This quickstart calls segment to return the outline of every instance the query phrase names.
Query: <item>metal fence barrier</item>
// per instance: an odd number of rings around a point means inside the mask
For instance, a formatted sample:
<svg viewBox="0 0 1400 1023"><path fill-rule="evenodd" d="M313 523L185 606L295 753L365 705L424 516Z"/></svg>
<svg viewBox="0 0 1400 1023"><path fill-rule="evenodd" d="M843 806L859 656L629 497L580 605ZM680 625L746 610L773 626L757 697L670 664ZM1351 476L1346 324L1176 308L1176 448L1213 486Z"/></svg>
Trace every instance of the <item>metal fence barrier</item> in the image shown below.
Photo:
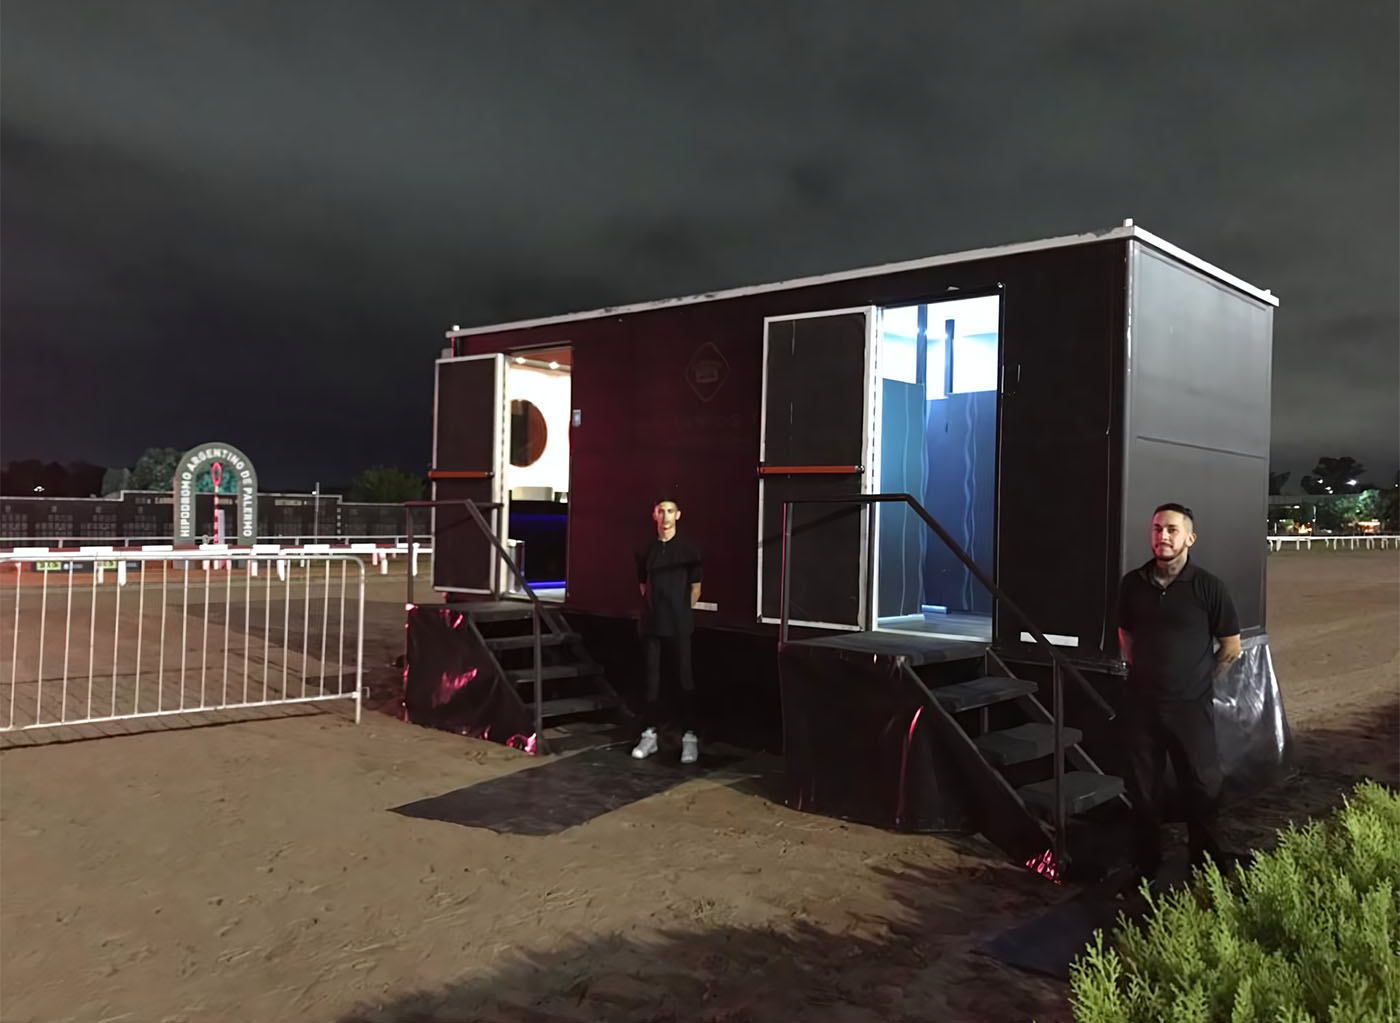
<svg viewBox="0 0 1400 1023"><path fill-rule="evenodd" d="M418 575L420 558L431 558L433 551L431 544L400 540L390 543L359 541L341 544L315 543L257 542L250 550L252 556L301 559L304 555L344 554L368 555L371 563L384 575L388 575L391 562L401 557L407 557L410 574ZM105 555L110 561L126 554L166 553L177 549L169 542L136 545L129 542L96 544L78 543L59 545L30 540L7 549L4 545L9 542L0 538L0 556L11 555L48 562L63 561L72 555ZM228 544L199 544L198 551L228 551Z"/></svg>
<svg viewBox="0 0 1400 1023"><path fill-rule="evenodd" d="M173 544L173 536L168 533L158 536L142 536L134 534L98 534L0 537L0 548L6 549L34 546L71 547L99 544L115 547L138 547L144 545ZM259 535L259 544L276 544L282 546L300 546L304 544L322 544L345 545L371 543L383 546L402 546L408 538L400 534L313 534Z"/></svg>
<svg viewBox="0 0 1400 1023"><path fill-rule="evenodd" d="M353 554L298 551L295 556L208 549L155 552L0 553L0 731L117 721L168 715L346 699L354 702L355 721L360 721L366 580L365 562Z"/></svg>
<svg viewBox="0 0 1400 1023"><path fill-rule="evenodd" d="M1314 543L1326 549L1387 549L1393 546L1400 548L1400 535L1388 534L1357 534L1317 535L1303 534L1301 535L1275 535L1267 537L1270 550L1282 550L1285 545L1292 545L1295 550L1300 547L1310 550Z"/></svg>

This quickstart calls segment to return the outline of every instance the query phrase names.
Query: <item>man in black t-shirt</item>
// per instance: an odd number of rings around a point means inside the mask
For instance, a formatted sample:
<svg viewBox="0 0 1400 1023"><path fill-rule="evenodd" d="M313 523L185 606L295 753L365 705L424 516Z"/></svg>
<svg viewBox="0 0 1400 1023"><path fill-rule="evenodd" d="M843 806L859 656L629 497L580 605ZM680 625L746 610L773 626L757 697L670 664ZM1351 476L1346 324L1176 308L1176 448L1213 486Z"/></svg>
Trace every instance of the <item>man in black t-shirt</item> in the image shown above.
<svg viewBox="0 0 1400 1023"><path fill-rule="evenodd" d="M662 716L661 679L663 651L679 690L681 722L683 729L681 763L696 763L699 754L690 645L693 628L693 606L699 600L703 568L699 551L676 533L681 512L676 501L665 497L652 508L657 536L636 554L636 574L643 601L641 629L645 655L647 704L642 735L631 755L642 760L658 751L657 727Z"/></svg>
<svg viewBox="0 0 1400 1023"><path fill-rule="evenodd" d="M1207 855L1225 867L1216 824L1216 810L1223 781L1215 739L1213 708L1214 685L1241 655L1240 624L1225 583L1191 561L1188 554L1196 539L1193 512L1181 504L1165 504L1156 509L1152 521L1153 559L1122 577L1118 602L1120 649L1129 666L1124 717L1129 794L1134 806L1133 864L1142 876L1154 878L1161 862L1162 787L1165 758L1171 758L1185 812L1192 865L1200 864Z"/></svg>

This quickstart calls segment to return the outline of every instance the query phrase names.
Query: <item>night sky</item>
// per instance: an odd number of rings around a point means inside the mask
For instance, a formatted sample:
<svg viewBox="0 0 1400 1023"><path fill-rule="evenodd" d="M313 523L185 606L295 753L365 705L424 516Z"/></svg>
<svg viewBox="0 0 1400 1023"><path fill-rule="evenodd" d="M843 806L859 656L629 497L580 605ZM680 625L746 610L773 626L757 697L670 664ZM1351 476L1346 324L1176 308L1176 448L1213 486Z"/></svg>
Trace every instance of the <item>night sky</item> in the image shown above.
<svg viewBox="0 0 1400 1023"><path fill-rule="evenodd" d="M374 462L422 470L430 459L432 365L445 329L651 299L1115 226L1126 217L1281 297L1275 331L1274 464L1298 477L1321 455L1355 455L1388 484L1400 459L1400 107L1397 4L1040 2L959 4L737 0L733 2L178 2L5 0L0 28L0 274L0 457L131 464L145 447L227 440L249 452L270 488L344 482Z"/></svg>

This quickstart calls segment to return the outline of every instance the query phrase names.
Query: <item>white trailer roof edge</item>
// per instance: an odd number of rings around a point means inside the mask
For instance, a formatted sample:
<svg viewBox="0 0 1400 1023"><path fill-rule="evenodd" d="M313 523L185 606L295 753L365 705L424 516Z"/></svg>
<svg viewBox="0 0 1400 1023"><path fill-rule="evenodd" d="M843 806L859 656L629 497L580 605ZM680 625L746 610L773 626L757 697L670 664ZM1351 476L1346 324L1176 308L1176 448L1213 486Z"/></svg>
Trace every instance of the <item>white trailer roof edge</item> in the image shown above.
<svg viewBox="0 0 1400 1023"><path fill-rule="evenodd" d="M546 317L448 330L444 335L447 339L568 323L729 299L929 268L944 265L1115 240L1137 240L1249 296L1274 307L1280 303L1271 291L1260 289L1127 220L1124 225L1110 230L1063 236L1031 242L1010 244L775 282Z"/></svg>

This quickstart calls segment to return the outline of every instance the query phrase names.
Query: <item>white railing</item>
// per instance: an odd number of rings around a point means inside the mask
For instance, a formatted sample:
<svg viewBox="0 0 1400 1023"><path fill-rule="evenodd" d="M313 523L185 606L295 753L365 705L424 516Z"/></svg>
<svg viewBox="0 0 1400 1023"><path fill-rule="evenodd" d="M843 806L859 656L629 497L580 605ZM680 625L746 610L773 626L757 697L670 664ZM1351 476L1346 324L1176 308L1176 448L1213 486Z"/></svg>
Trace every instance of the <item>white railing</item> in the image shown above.
<svg viewBox="0 0 1400 1023"><path fill-rule="evenodd" d="M112 535L104 536L85 536L63 535L23 537L0 537L0 549L37 546L60 547L75 547L99 543L121 548L136 548L145 545L171 544L173 540L169 533L163 536ZM321 544L328 543L337 546L368 543L392 547L402 547L409 538L403 534L358 535L342 534L291 534L260 537L258 542L283 546L299 546L309 543Z"/></svg>
<svg viewBox="0 0 1400 1023"><path fill-rule="evenodd" d="M1266 537L1271 550L1282 550L1285 545L1292 545L1295 550L1301 547L1310 550L1315 542L1326 549L1387 549L1393 546L1400 549L1400 535L1389 534L1377 535L1280 535Z"/></svg>
<svg viewBox="0 0 1400 1023"><path fill-rule="evenodd" d="M299 551L295 558L240 549L208 549L152 552L0 553L0 732L234 709L352 699L356 722L360 721L366 578L365 561L353 554Z"/></svg>
<svg viewBox="0 0 1400 1023"><path fill-rule="evenodd" d="M417 576L421 557L431 557L433 548L430 542L409 542L401 539L391 543L360 541L345 543L259 543L250 548L240 548L217 544L202 544L195 548L177 548L182 551L196 550L210 556L232 551L235 558L240 550L259 557L302 558L306 555L345 554L368 556L372 565L379 568L381 574L388 575L390 562L399 557L409 557L409 573ZM72 555L104 555L111 561L115 555L160 553L178 550L168 542L137 545L112 543L108 544L76 543L70 546L43 544L31 539L6 550L0 540L0 557L11 555L48 562L63 562Z"/></svg>

